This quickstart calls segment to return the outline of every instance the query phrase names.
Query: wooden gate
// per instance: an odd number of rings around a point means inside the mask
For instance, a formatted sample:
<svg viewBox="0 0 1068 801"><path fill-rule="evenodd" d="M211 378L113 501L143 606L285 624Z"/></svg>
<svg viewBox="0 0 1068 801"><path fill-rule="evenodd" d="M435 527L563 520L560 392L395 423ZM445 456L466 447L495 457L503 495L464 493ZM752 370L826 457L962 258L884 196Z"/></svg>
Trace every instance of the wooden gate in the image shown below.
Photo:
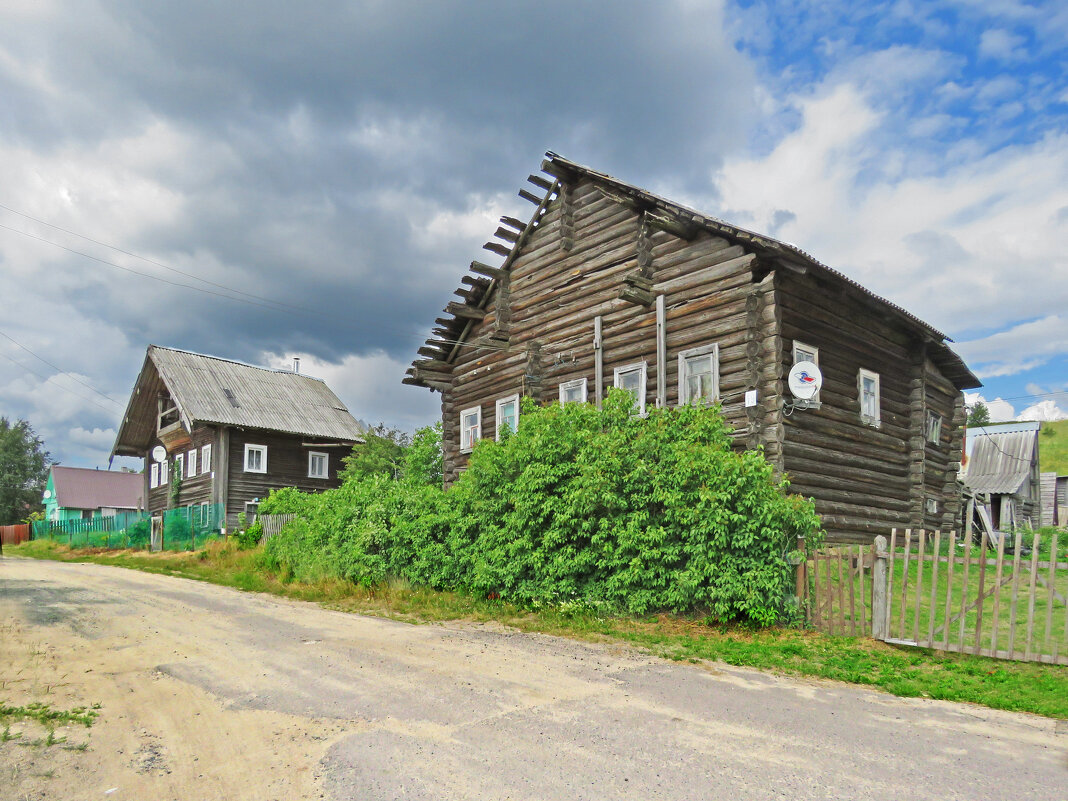
<svg viewBox="0 0 1068 801"><path fill-rule="evenodd" d="M30 527L27 523L18 525L0 526L0 546L11 545L17 545L30 539Z"/></svg>
<svg viewBox="0 0 1068 801"><path fill-rule="evenodd" d="M163 516L152 516L151 521L150 546L150 551L160 551L163 547L164 525Z"/></svg>
<svg viewBox="0 0 1068 801"><path fill-rule="evenodd" d="M954 532L894 529L888 546L883 536L876 539L876 545L830 548L808 555L803 581L807 619L812 627L830 634L869 636L892 643L1006 659L1068 664L1068 536L1063 532L1045 535L1027 530L1014 538L1001 534L994 543L985 532L977 543Z"/></svg>

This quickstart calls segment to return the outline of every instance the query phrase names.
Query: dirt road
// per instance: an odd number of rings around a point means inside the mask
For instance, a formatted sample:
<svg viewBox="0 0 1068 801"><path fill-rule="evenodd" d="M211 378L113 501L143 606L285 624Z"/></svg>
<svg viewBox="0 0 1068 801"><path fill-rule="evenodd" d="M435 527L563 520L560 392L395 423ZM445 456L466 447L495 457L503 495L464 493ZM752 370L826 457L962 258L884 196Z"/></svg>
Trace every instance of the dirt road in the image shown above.
<svg viewBox="0 0 1068 801"><path fill-rule="evenodd" d="M60 730L67 743L30 745L30 726L19 739L0 742L0 799L376 799L818 799L1068 799L1068 734L1050 720L934 701L911 701L843 685L784 679L739 669L667 663L626 650L478 626L416 626L347 614L189 581L99 566L4 558L0 560L0 701L20 704L40 699L60 708L100 704L100 717L90 730L76 725Z"/></svg>

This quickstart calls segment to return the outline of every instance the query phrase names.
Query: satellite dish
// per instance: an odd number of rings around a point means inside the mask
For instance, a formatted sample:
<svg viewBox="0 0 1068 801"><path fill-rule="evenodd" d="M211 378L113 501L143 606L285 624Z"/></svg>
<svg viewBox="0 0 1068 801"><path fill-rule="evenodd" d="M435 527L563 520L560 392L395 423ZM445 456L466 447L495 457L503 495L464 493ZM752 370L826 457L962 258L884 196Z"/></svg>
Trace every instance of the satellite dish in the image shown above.
<svg viewBox="0 0 1068 801"><path fill-rule="evenodd" d="M43 498L46 500L50 499L52 497L52 493L51 490L45 490L43 494Z"/></svg>
<svg viewBox="0 0 1068 801"><path fill-rule="evenodd" d="M800 400L811 400L820 389L822 385L822 375L817 365L810 361L802 361L794 364L789 373L788 384L791 393Z"/></svg>
<svg viewBox="0 0 1068 801"><path fill-rule="evenodd" d="M162 445L156 445L152 451L152 457L155 462L162 463L167 457L167 451Z"/></svg>

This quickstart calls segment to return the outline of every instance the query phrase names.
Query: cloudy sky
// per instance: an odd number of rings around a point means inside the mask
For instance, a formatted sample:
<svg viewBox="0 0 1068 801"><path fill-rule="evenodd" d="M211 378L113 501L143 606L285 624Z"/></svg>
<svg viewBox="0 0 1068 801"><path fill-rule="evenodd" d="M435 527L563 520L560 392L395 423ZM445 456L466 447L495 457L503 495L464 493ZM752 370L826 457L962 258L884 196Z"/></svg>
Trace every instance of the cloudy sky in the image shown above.
<svg viewBox="0 0 1068 801"><path fill-rule="evenodd" d="M140 0L3 0L0 17L0 415L30 419L54 455L69 465L104 465L147 344L154 342L279 367L302 355L303 371L325 378L358 417L411 429L436 419L438 396L399 382L469 261L479 257L501 214L528 217L531 207L515 194L549 149L722 218L788 240L950 334L1004 416L1068 409L1068 4L1005 0L839 3L832 0L623 2L248 2L145 3Z"/></svg>

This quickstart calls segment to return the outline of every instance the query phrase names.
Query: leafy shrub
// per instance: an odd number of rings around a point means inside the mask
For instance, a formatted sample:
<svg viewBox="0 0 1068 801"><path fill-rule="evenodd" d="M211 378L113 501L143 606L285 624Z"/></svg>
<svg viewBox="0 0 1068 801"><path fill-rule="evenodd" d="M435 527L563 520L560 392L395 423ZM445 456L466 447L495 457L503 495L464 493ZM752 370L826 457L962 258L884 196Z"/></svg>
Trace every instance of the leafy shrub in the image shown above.
<svg viewBox="0 0 1068 801"><path fill-rule="evenodd" d="M466 471L449 491L440 489L440 427L418 433L405 456L405 468L397 481L380 474L348 479L339 489L313 496L279 498L278 505L302 515L268 543L266 560L307 581L330 575L373 587L393 576L436 589L456 589L527 605L623 611L638 614L662 611L705 613L716 619L771 624L789 615L785 599L792 585L792 570L784 559L800 533L815 539L820 525L810 502L787 494L760 452L734 453L728 428L717 409L694 406L651 411L646 419L634 416L629 394L611 390L602 410L586 404L538 406L525 400L518 432L477 444Z"/></svg>
<svg viewBox="0 0 1068 801"><path fill-rule="evenodd" d="M151 522L148 518L137 522L129 526L124 530L128 548L142 548L148 546L151 534Z"/></svg>

